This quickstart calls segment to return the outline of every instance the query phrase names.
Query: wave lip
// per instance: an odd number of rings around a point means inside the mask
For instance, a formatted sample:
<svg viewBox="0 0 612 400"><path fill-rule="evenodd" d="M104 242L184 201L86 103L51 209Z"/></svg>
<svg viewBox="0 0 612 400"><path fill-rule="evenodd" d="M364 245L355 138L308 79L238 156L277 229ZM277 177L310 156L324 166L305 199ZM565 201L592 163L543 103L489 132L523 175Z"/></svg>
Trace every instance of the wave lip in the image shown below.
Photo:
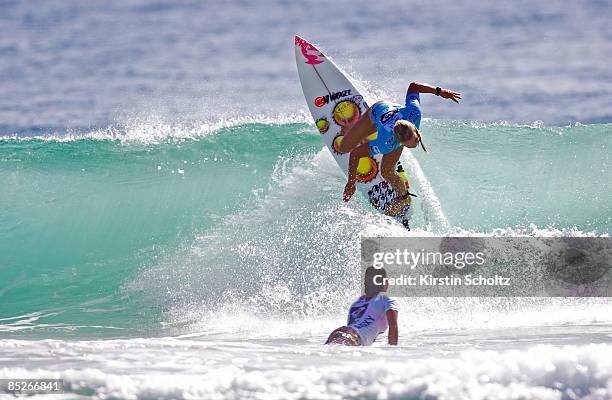
<svg viewBox="0 0 612 400"><path fill-rule="evenodd" d="M36 130L36 133L26 133L0 134L0 141L31 141L56 142L72 142L82 140L107 141L117 141L123 143L157 144L170 140L184 140L191 139L196 140L214 134L220 130L224 129L257 124L275 126L290 124L312 124L312 120L303 114L277 115L256 115L206 121L179 122L167 121L160 117L155 116L139 117L132 118L124 124L119 126L111 125L104 128L59 131L52 128L47 129L41 128Z"/></svg>

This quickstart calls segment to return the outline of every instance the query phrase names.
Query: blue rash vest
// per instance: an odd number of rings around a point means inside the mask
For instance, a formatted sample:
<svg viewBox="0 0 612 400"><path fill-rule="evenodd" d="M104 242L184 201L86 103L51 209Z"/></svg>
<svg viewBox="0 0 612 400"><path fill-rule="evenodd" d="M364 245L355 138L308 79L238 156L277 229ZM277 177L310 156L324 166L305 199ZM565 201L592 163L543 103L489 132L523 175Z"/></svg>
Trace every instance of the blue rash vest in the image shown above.
<svg viewBox="0 0 612 400"><path fill-rule="evenodd" d="M421 114L420 97L418 93L407 93L405 106L384 101L376 103L371 109L371 120L376 124L378 134L376 139L369 141L369 145L371 154L386 154L402 146L395 138L393 134L393 127L397 121L401 119L410 121L418 128L420 128Z"/></svg>

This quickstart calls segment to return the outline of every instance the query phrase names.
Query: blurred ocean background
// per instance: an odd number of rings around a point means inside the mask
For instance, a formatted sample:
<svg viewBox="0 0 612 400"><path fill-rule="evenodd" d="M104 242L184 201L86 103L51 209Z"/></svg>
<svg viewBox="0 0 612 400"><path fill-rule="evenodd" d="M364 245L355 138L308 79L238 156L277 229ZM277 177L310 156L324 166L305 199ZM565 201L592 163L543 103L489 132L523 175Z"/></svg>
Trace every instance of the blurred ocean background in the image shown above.
<svg viewBox="0 0 612 400"><path fill-rule="evenodd" d="M306 108L295 68L293 38L296 33L314 42L375 96L401 102L410 81L421 81L463 92L461 105L423 94L423 130L430 153L407 153L405 164L418 197L413 232L420 235L607 236L612 230L612 67L612 3L605 1L428 2L274 1L0 1L0 378L64 378L69 398L186 399L194 398L277 399L381 398L392 399L612 399L612 302L608 299L400 299L400 347L388 348L385 334L373 347L361 349L327 348L321 344L331 330L345 323L347 307L359 293L359 239L363 236L406 236L404 228L377 213L359 195L347 205L340 200L345 179L324 146Z"/></svg>

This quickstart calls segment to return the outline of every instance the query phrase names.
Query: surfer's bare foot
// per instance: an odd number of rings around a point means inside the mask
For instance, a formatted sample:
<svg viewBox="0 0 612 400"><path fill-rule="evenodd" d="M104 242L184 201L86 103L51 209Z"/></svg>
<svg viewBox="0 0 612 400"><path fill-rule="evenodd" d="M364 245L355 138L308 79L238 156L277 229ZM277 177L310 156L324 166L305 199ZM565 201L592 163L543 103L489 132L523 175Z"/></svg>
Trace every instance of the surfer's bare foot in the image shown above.
<svg viewBox="0 0 612 400"><path fill-rule="evenodd" d="M386 215L391 216L395 216L401 212L405 207L411 203L411 199L412 198L409 197L398 200L396 200L385 212Z"/></svg>

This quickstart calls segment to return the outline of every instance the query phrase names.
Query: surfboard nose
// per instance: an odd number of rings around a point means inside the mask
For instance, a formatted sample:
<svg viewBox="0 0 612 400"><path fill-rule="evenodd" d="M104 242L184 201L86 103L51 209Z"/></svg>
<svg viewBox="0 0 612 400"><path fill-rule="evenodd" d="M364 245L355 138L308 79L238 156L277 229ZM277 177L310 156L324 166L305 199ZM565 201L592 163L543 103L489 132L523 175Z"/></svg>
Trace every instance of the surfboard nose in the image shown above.
<svg viewBox="0 0 612 400"><path fill-rule="evenodd" d="M300 36L296 34L294 38L295 45L299 45L300 46L305 45L312 46L314 49L314 45L307 40Z"/></svg>

